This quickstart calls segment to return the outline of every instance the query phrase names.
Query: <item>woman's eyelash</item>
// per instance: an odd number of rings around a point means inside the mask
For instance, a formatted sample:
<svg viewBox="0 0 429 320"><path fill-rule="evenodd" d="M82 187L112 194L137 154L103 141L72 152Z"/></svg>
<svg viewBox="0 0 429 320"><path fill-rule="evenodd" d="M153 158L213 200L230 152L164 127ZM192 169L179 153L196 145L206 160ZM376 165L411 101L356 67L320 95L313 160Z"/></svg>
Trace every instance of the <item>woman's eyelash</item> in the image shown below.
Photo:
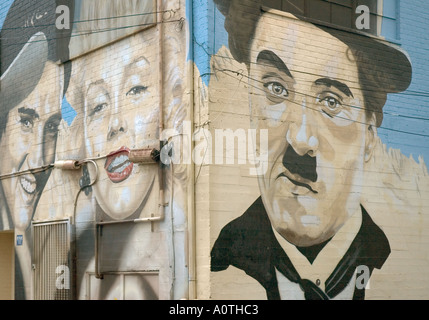
<svg viewBox="0 0 429 320"><path fill-rule="evenodd" d="M146 86L136 86L132 88L126 93L127 97L129 95L137 95L147 90L149 88Z"/></svg>
<svg viewBox="0 0 429 320"><path fill-rule="evenodd" d="M107 105L107 103L101 103L97 105L93 110L94 113L102 111Z"/></svg>

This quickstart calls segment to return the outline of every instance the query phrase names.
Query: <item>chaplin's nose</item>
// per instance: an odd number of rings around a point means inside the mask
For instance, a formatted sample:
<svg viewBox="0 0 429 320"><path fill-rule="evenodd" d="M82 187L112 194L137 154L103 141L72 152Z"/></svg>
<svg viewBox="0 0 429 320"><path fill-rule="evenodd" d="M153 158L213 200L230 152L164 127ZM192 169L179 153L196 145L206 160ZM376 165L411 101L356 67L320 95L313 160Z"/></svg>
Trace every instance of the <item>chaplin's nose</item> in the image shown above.
<svg viewBox="0 0 429 320"><path fill-rule="evenodd" d="M315 182L317 181L316 160L316 154L319 146L319 142L317 136L317 123L311 123L312 118L307 116L313 111L307 108L306 102L306 98L304 97L299 108L296 108L295 115L290 123L287 131L286 138L288 145L283 157L283 164L292 174L298 174L302 177L311 181Z"/></svg>
<svg viewBox="0 0 429 320"><path fill-rule="evenodd" d="M290 121L286 136L287 141L293 148L298 155L303 156L307 154L311 156L315 156L319 146L319 141L317 137L317 123L314 122L315 118L308 116L315 112L307 107L306 97L304 97L299 107L294 109L293 121Z"/></svg>

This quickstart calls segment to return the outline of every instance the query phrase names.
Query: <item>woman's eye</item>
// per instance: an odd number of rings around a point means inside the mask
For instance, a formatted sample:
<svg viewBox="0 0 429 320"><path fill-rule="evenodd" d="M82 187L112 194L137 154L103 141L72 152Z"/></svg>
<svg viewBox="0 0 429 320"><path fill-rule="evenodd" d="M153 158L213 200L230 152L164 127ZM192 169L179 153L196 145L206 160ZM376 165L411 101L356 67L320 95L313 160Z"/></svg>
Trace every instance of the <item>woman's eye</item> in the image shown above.
<svg viewBox="0 0 429 320"><path fill-rule="evenodd" d="M126 93L127 97L129 95L134 96L138 96L140 94L145 92L148 88L149 87L143 86L136 86L132 88Z"/></svg>
<svg viewBox="0 0 429 320"><path fill-rule="evenodd" d="M97 113L100 112L106 108L107 104L108 103L101 103L97 105L96 106L93 110L93 113Z"/></svg>

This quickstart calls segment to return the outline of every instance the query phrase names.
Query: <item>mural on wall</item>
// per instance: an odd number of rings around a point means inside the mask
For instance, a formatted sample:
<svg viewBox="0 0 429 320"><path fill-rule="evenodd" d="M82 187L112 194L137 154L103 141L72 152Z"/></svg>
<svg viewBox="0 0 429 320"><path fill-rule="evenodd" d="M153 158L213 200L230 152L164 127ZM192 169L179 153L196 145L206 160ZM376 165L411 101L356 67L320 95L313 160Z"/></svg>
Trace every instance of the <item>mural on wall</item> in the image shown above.
<svg viewBox="0 0 429 320"><path fill-rule="evenodd" d="M400 48L378 39L310 23L290 13L263 9L264 1L233 1L213 0L218 10L224 16L230 54L239 63L247 69L247 74L236 66L230 68L248 79L247 87L251 129L268 131L267 160L260 163L258 182L260 195L244 213L222 227L212 246L211 257L211 270L216 273L233 267L243 271L263 286L267 299L365 299L365 289L374 270L383 268L391 253L390 239L372 217L378 215L367 202L367 187L376 186L377 177L385 182L385 187L394 189L398 181L388 183L381 174L395 162L383 163L388 157L381 151L377 129L382 124L383 110L388 94L402 92L411 84L412 66L407 54ZM399 158L403 168L387 176L405 180L406 170L423 178L428 174L423 162L419 166ZM421 195L427 183L409 185L415 194ZM223 50L212 59L225 64L229 54ZM397 197L392 197L385 207L392 211ZM213 72L229 69L220 67L212 62ZM255 145L257 153L264 152L260 145Z"/></svg>
<svg viewBox="0 0 429 320"><path fill-rule="evenodd" d="M56 298L60 290L71 290L75 299L181 299L191 297L219 299L319 299L424 298L429 284L427 253L429 222L425 214L429 205L429 182L427 168L422 158L417 162L400 152L413 146L383 135L390 96L403 98L416 76L407 51L380 39L380 23L374 21L382 8L371 5L371 37L314 24L290 13L303 13L303 2L325 6L338 1L295 1L230 0L186 1L96 0L4 0L0 6L1 50L0 129L0 231L15 230L15 298L31 299L39 288L49 299ZM65 241L48 227L49 236L36 240L33 234L35 224L69 222L66 243L71 246L67 261L51 262L49 278L35 278L41 255L33 250L35 241L41 251L48 251L51 239ZM213 131L238 134L249 127L249 139L243 149L222 143L222 151L246 151L238 155L240 163L211 161L210 146L218 147L208 139ZM60 4L70 9L70 29L58 29L56 21ZM341 14L341 21L324 21L347 27L351 20ZM281 3L289 12L267 8L266 4ZM203 18L213 9L215 26ZM324 10L312 10L313 18L325 17ZM386 149L386 141L401 146L401 150ZM384 2L368 0L344 2L374 4ZM412 103L422 102L413 91ZM396 99L395 111L404 107ZM159 162L163 155L174 161ZM429 150L422 142L419 151Z"/></svg>
<svg viewBox="0 0 429 320"><path fill-rule="evenodd" d="M69 236L74 246L74 259L64 263L76 274L75 291L75 298L82 299L164 299L187 297L187 284L184 246L186 227L186 167L159 164L159 154L162 138L168 144L177 139L164 134L164 128L178 129L186 116L186 106L183 99L185 64L182 30L175 24L156 26L157 13L164 20L177 18L177 2L167 0L157 7L157 1L112 1L106 6L104 1L44 1L43 6L27 0L15 0L2 27L1 124L1 145L6 152L1 162L1 229L24 233L22 244L16 248L18 266L15 285L16 299L32 298L32 246L31 221L54 221L71 218L73 230ZM67 37L56 28L57 4L66 4L70 11L72 24ZM64 44L73 60L64 55ZM158 11L162 7L168 15ZM146 150L154 151L149 157ZM58 60L67 61L59 65Z"/></svg>

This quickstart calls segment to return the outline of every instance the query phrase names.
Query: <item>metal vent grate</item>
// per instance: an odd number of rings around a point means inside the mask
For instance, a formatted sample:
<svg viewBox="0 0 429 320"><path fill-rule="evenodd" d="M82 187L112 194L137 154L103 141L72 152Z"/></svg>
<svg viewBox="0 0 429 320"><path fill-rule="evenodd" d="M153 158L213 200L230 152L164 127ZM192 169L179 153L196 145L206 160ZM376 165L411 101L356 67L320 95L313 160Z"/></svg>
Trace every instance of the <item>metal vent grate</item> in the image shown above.
<svg viewBox="0 0 429 320"><path fill-rule="evenodd" d="M70 220L63 220L45 223L33 222L33 256L34 288L34 300L67 300L71 299L70 280Z"/></svg>

